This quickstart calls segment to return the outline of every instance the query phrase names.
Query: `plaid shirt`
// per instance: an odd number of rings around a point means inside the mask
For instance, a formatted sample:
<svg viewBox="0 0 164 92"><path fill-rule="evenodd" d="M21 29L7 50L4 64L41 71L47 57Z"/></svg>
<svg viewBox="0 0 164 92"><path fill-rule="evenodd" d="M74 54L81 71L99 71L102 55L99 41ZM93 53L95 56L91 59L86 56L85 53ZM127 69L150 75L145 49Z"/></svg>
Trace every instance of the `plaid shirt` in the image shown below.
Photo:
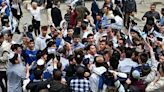
<svg viewBox="0 0 164 92"><path fill-rule="evenodd" d="M71 92L90 92L90 81L86 79L72 79L70 82L70 86Z"/></svg>

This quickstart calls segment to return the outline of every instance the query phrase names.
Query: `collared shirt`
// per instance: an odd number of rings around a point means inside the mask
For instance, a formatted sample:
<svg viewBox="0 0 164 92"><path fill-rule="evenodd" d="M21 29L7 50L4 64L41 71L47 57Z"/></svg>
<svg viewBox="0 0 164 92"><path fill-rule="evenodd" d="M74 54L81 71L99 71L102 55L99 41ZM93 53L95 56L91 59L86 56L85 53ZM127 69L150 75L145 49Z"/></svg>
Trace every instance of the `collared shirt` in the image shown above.
<svg viewBox="0 0 164 92"><path fill-rule="evenodd" d="M70 82L70 86L71 92L90 92L90 81L86 79L80 79L76 78L78 79L72 79Z"/></svg>

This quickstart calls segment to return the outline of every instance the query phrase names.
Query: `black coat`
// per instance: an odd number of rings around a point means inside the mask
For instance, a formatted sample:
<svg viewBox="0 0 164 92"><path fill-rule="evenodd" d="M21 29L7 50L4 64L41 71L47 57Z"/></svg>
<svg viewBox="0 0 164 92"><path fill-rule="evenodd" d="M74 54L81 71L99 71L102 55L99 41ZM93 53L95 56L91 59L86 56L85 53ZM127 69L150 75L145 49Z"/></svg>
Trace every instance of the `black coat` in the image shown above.
<svg viewBox="0 0 164 92"><path fill-rule="evenodd" d="M49 82L50 87L49 90L48 88L49 92L68 92L68 89L67 85L62 84L60 81L57 81L53 80Z"/></svg>
<svg viewBox="0 0 164 92"><path fill-rule="evenodd" d="M44 85L42 84L45 83L41 80L36 80L38 81L30 81L28 85L27 83L26 89L30 90L30 92L39 92L39 90L43 89L38 86Z"/></svg>
<svg viewBox="0 0 164 92"><path fill-rule="evenodd" d="M58 27L59 26L61 21L62 21L62 15L60 9L56 7L53 7L51 11L51 14L52 20L55 26Z"/></svg>

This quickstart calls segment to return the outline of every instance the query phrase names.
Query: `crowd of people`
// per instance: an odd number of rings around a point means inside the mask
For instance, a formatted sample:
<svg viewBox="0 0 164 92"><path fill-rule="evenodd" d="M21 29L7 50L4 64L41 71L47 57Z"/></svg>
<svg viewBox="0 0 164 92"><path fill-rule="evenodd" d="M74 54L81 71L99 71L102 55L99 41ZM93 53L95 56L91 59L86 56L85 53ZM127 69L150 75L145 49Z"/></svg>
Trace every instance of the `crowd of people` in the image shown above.
<svg viewBox="0 0 164 92"><path fill-rule="evenodd" d="M135 14L137 14L137 5L135 0L105 0L103 5L101 8L97 1L93 0L91 4L91 9L86 8L84 0L67 0L66 3L68 7L66 14L62 14L60 7L60 0L33 0L28 3L26 1L14 0L0 0L0 17L1 21L0 42L0 91L3 92L163 92L164 90L164 7L160 11L156 11L156 4L152 3L149 10L144 14L141 20L145 21L145 24L142 29L138 27L137 23L134 19ZM23 30L19 30L19 22L23 16L22 8L24 8L30 13L32 17L30 26L29 24L24 25ZM46 10L48 25L41 25L41 22L45 22L41 19L42 10ZM22 41L17 42L13 41L13 34L17 34L22 36Z"/></svg>

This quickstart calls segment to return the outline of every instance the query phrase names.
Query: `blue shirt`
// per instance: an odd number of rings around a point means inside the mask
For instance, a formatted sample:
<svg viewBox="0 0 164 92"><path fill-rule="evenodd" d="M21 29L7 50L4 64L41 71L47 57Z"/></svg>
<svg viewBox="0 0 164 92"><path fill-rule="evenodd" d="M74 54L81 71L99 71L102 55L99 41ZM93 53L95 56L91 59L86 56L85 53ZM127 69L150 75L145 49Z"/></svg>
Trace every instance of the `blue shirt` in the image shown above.
<svg viewBox="0 0 164 92"><path fill-rule="evenodd" d="M37 60L36 55L38 51L36 50L32 50L26 49L24 52L23 57L24 55L25 63L28 63L30 66L32 63L32 62Z"/></svg>

